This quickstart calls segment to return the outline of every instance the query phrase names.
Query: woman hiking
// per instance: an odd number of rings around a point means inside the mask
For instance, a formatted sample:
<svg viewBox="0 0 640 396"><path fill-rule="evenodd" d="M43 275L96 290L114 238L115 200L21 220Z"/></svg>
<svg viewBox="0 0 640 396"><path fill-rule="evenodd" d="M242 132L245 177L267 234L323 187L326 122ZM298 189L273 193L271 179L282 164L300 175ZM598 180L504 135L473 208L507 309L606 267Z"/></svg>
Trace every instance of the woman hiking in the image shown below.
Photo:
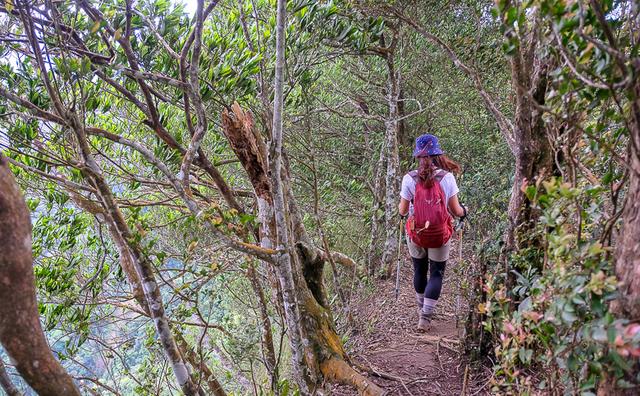
<svg viewBox="0 0 640 396"><path fill-rule="evenodd" d="M399 212L402 217L409 215L406 225L408 250L412 258L414 269L414 277L413 281L419 310L418 331L429 331L431 319L441 292L444 272L450 249L450 241L453 231L451 214L464 219L467 213L466 208L459 203L457 195L459 191L454 174L460 173L460 166L446 156L440 146L436 135L424 134L416 139L413 156L419 160L419 168L406 174L403 178L400 195Z"/></svg>

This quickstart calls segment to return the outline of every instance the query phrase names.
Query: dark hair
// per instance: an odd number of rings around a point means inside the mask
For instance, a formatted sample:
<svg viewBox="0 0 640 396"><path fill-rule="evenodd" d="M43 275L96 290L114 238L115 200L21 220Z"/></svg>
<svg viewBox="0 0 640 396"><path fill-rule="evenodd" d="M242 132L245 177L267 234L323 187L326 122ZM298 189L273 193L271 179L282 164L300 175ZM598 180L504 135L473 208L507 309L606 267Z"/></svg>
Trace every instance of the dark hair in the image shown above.
<svg viewBox="0 0 640 396"><path fill-rule="evenodd" d="M436 169L441 169L455 174L459 174L461 170L460 165L443 154L442 155L419 157L420 162L418 172L418 177L423 186L428 188L433 185Z"/></svg>

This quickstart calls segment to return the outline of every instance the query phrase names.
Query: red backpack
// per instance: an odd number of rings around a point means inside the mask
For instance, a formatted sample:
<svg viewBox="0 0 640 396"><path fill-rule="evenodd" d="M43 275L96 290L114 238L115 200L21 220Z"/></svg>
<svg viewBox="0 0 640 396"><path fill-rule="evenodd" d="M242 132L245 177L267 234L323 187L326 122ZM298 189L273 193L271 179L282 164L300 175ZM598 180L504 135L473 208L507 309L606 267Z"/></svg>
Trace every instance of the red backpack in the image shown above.
<svg viewBox="0 0 640 396"><path fill-rule="evenodd" d="M452 219L447 209L447 203L446 196L439 182L446 176L447 171L439 170L434 177L434 184L430 187L424 187L418 177L417 171L413 171L409 173L416 183L415 193L413 201L413 214L407 222L406 227L407 232L412 241L417 245L424 248L438 248L447 243L453 232Z"/></svg>

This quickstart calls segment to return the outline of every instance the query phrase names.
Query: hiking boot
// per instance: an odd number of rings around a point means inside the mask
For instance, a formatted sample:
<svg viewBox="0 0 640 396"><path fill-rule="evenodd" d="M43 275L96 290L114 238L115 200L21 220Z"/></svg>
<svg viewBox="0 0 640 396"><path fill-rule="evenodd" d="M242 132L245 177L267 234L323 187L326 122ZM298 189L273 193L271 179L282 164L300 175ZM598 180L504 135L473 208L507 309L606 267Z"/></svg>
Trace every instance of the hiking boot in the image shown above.
<svg viewBox="0 0 640 396"><path fill-rule="evenodd" d="M431 326L431 320L434 314L437 300L432 299L424 297L423 301L423 305L421 310L419 310L419 315L418 330L421 331L425 331L425 332L429 330Z"/></svg>
<svg viewBox="0 0 640 396"><path fill-rule="evenodd" d="M429 331L431 327L431 323L430 319L421 314L417 327L418 331L425 332Z"/></svg>

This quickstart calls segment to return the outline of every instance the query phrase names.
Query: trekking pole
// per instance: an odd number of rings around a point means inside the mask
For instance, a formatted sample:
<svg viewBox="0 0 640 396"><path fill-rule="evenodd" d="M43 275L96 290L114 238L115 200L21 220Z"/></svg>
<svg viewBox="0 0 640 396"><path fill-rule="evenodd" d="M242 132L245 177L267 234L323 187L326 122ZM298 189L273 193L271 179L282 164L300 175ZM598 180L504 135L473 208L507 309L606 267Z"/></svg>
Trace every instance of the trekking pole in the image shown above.
<svg viewBox="0 0 640 396"><path fill-rule="evenodd" d="M403 227L403 219L401 216L399 223L398 249L397 250L397 265L396 276L395 295L395 299L397 302L399 295L399 286L400 276L401 256L400 252L401 248L401 243Z"/></svg>
<svg viewBox="0 0 640 396"><path fill-rule="evenodd" d="M459 251L459 259L458 263L460 264L462 261L462 245L464 229L466 217L466 213L458 222L455 228L456 231L459 231L458 249ZM458 292L456 296L455 316L456 324L456 329L460 328L459 327L459 316L461 300L461 289L462 291L461 277L458 277Z"/></svg>
<svg viewBox="0 0 640 396"><path fill-rule="evenodd" d="M464 224L460 227L459 234L460 232L459 237L459 262L463 261L462 260L462 242L464 230Z"/></svg>

